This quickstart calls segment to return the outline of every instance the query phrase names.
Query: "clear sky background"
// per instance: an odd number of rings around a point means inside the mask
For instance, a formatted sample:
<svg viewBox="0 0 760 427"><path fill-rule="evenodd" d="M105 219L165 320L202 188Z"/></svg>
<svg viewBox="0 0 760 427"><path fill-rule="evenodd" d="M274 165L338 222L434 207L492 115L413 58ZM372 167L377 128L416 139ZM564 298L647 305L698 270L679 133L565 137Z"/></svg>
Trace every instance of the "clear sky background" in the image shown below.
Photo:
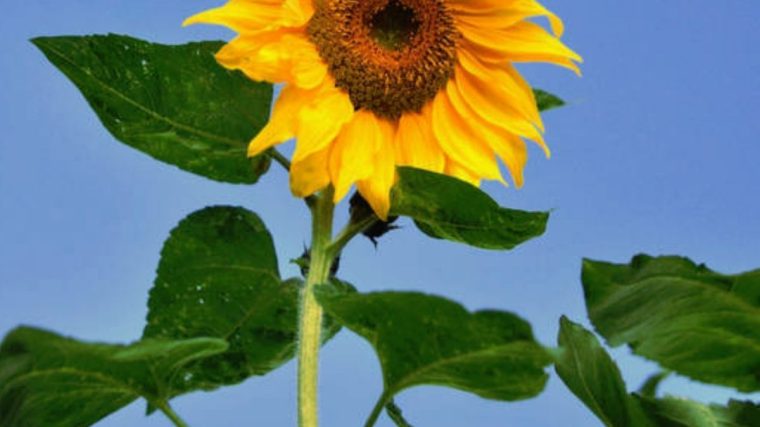
<svg viewBox="0 0 760 427"><path fill-rule="evenodd" d="M564 96L571 106L546 114L547 139L555 154L549 161L533 146L524 189L517 191L490 184L485 187L500 203L518 208L554 211L547 234L510 252L481 251L457 244L428 240L407 223L375 247L361 239L349 245L340 275L362 290L419 290L447 296L473 309L496 308L514 311L530 321L543 344L555 345L560 314L587 324L579 277L582 256L624 262L638 252L687 255L724 273L760 268L760 63L758 27L760 4L757 0L550 1L546 4L567 21L566 42L585 57L584 78L544 64L521 67L533 84ZM307 211L287 190L287 176L277 167L254 187L217 184L160 163L113 140L75 89L27 40L34 36L115 32L166 43L229 37L231 33L211 27L180 28L181 20L195 12L220 4L222 0L26 0L3 2L0 33L0 334L21 323L48 328L84 339L126 343L141 336L148 295L163 240L180 219L195 210L211 204L243 205L259 213L272 231L285 273L297 274L285 260L298 255L308 240ZM599 426L589 412L567 391L553 372L547 390L536 399L512 404L479 400L470 394L426 386L403 393L397 401L415 426ZM295 426L295 366L291 362L269 375L211 393L193 393L172 402L192 426ZM345 331L324 348L321 376L321 417L326 427L355 427L365 420L382 386L375 355L365 341ZM719 403L734 395L727 389L704 387L684 379L670 379L663 385L666 392ZM99 427L169 426L161 414L145 418L141 401L102 421ZM621 350L613 351L631 388L636 388L656 367Z"/></svg>

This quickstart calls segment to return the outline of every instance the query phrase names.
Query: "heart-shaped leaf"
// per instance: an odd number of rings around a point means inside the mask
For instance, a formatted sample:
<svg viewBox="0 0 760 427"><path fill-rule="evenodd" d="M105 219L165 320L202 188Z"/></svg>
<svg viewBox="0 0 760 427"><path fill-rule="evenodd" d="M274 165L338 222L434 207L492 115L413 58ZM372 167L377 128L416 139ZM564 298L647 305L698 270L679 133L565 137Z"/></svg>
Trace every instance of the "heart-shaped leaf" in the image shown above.
<svg viewBox="0 0 760 427"><path fill-rule="evenodd" d="M216 206L197 211L185 218L171 233L163 248L154 287L150 292L148 320L143 337L179 339L204 336L225 339L230 345L228 352L186 366L183 375L178 377L174 389L180 392L198 389L213 389L219 386L238 383L253 375L264 375L293 357L296 344L298 304L302 283L299 279L281 280L272 238L265 226L256 214L240 207ZM337 333L340 326L326 320L326 339Z"/></svg>
<svg viewBox="0 0 760 427"><path fill-rule="evenodd" d="M224 43L220 42L204 42L173 46L161 45L119 35L95 36L41 37L33 40L34 44L78 87L105 126L116 139L161 161L177 166L181 169L219 181L234 183L254 183L268 169L269 159L263 156L250 160L246 154L248 142L267 122L273 89L270 84L252 82L240 73L225 70L215 62L214 55Z"/></svg>
<svg viewBox="0 0 760 427"><path fill-rule="evenodd" d="M79 427L91 425L140 397L157 406L163 405L172 393L171 385L187 363L223 352L227 347L226 342L218 339L200 338L179 341L149 340L128 346L86 343L34 328L20 327L8 334L0 347L0 425L7 427L47 426L64 427Z"/></svg>
<svg viewBox="0 0 760 427"><path fill-rule="evenodd" d="M507 312L487 310L470 313L460 305L444 298L412 292L384 292L365 294L340 294L318 287L317 293L320 303L336 321L368 340L377 352L383 370L384 390L376 408L376 416L394 395L406 389L421 385L436 385L449 387L472 393L485 398L506 401L525 399L535 396L543 390L547 379L544 368L552 361L546 350L535 341L529 324L515 315Z"/></svg>
<svg viewBox="0 0 760 427"><path fill-rule="evenodd" d="M589 315L598 332L614 347L627 342L636 353L659 363L664 367L700 381L730 386L745 392L760 391L760 270L733 276L718 274L685 258L673 257L654 258L642 255L634 258L630 264L622 265L585 260L582 276Z"/></svg>
<svg viewBox="0 0 760 427"><path fill-rule="evenodd" d="M484 192L465 182L452 177L407 167L400 167L398 171L398 181L392 191L391 215L407 216L413 218L421 231L432 237L459 242L486 249L511 249L520 244L544 233L549 214L544 212L528 212L501 207Z"/></svg>

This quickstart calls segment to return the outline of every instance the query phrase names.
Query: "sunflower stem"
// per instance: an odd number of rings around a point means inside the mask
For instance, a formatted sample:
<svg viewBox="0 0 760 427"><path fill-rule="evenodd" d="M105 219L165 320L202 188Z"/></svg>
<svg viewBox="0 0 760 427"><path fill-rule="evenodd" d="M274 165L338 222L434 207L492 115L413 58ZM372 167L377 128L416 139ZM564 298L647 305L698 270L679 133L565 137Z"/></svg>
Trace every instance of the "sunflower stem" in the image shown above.
<svg viewBox="0 0 760 427"><path fill-rule="evenodd" d="M318 427L318 417L317 392L319 351L321 343L321 335L323 311L314 295L314 287L328 280L333 259L333 254L329 249L332 233L334 207L332 187L329 187L316 197L312 206L312 241L310 253L310 263L306 283L302 291L299 324L298 361L298 418L300 427Z"/></svg>

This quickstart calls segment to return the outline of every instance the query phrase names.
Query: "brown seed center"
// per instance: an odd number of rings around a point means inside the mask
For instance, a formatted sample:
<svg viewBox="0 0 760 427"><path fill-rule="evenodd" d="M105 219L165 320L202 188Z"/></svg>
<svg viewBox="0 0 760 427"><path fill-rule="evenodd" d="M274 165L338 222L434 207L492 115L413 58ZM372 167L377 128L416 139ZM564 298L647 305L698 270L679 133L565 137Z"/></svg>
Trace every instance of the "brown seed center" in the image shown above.
<svg viewBox="0 0 760 427"><path fill-rule="evenodd" d="M398 0L390 0L384 8L374 14L365 25L368 25L370 29L370 36L382 47L392 51L401 49L409 44L419 29L420 24L414 10L404 5Z"/></svg>
<svg viewBox="0 0 760 427"><path fill-rule="evenodd" d="M337 86L347 91L355 107L369 109L381 117L396 119L406 112L419 111L446 83L452 75L456 59L456 44L459 37L451 17L441 0L323 0L316 3L316 11L308 25L308 34L336 81Z"/></svg>

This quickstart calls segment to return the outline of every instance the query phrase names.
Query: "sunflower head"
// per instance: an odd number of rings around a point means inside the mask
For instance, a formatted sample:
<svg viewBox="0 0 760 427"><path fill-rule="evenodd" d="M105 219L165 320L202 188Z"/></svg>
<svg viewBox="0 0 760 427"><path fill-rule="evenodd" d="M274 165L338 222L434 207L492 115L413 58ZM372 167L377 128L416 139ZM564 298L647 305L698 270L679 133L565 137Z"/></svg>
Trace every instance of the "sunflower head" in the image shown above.
<svg viewBox="0 0 760 427"><path fill-rule="evenodd" d="M562 21L534 0L231 0L224 6L189 18L188 23L203 22L226 25L239 34L218 53L217 60L228 68L241 70L253 79L285 84L267 126L252 140L248 154L255 156L273 145L295 137L297 141L291 168L291 188L296 195L304 197L333 184L336 201L342 199L354 184L380 218L386 219L390 207L389 194L395 179L395 165L405 165L452 175L476 185L483 179L503 180L499 162L508 169L516 185L521 187L527 154L525 139L534 141L548 151L542 137L543 127L531 89L515 69L513 63L538 61L554 63L578 71L579 57L558 40L563 30ZM530 20L541 15L549 19L553 34Z"/></svg>
<svg viewBox="0 0 760 427"><path fill-rule="evenodd" d="M451 77L456 61L456 44L458 33L450 16L439 0L355 0L351 1L325 1L318 5L307 29L309 39L313 42L339 87L347 92L355 108L370 110L378 116L396 121L403 113L420 112L423 106L432 99Z"/></svg>

